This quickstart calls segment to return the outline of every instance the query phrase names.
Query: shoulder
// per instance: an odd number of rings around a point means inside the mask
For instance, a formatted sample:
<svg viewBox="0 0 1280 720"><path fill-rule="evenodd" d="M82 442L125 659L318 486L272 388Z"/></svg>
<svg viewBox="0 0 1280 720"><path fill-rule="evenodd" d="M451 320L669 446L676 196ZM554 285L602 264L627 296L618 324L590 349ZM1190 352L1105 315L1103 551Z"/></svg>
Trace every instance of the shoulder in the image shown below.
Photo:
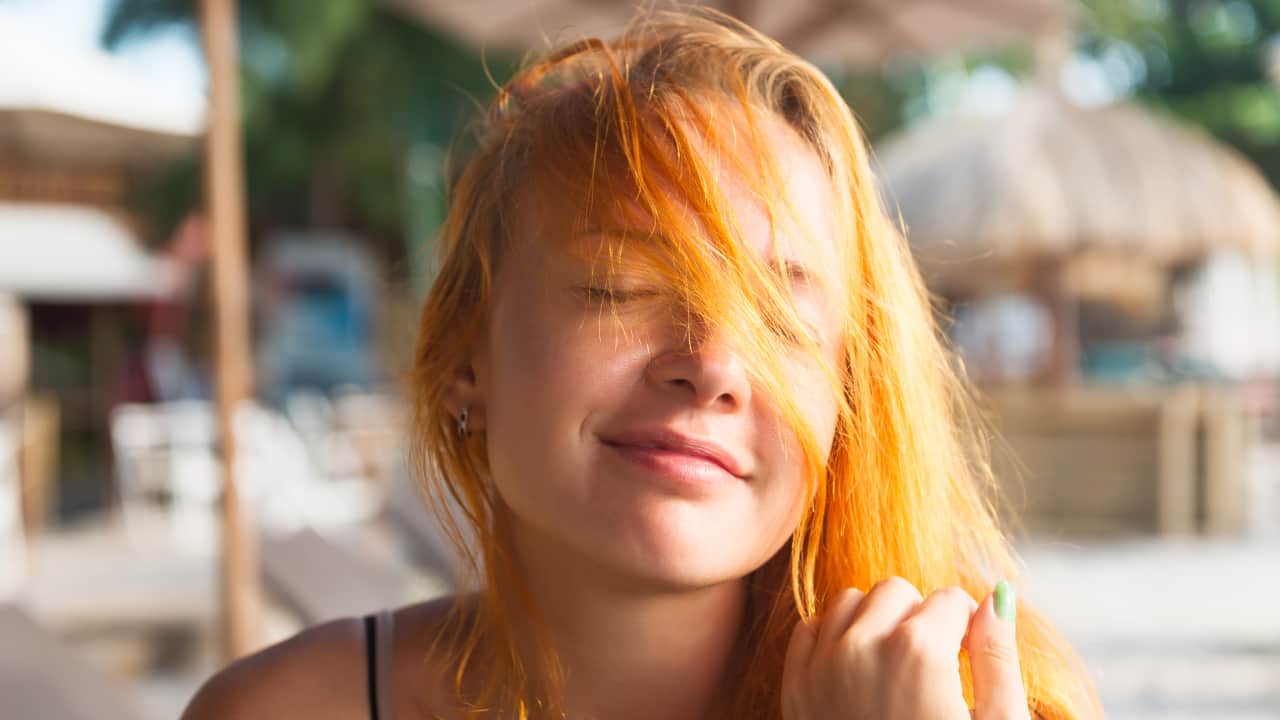
<svg viewBox="0 0 1280 720"><path fill-rule="evenodd" d="M289 638L236 661L214 675L195 693L181 720L209 720L222 718L288 720L295 717L310 720L346 720L369 717L365 629L361 618L350 617L311 627ZM434 706L437 688L421 681L422 663L443 620L456 598L444 597L395 610L396 705Z"/></svg>
<svg viewBox="0 0 1280 720"><path fill-rule="evenodd" d="M181 720L208 720L233 717L248 720L272 718L352 718L367 714L363 624L359 618L346 618L318 625L234 662L210 678L194 696L183 715Z"/></svg>

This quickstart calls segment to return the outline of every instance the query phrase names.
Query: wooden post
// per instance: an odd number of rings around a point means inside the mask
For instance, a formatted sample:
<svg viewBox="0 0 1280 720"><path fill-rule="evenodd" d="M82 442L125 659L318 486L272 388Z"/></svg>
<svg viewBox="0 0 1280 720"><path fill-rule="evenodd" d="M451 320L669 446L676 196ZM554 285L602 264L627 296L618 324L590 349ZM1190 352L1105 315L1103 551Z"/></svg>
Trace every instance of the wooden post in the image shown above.
<svg viewBox="0 0 1280 720"><path fill-rule="evenodd" d="M218 421L224 479L222 500L223 646L229 660L256 650L262 641L261 622L262 611L255 538L249 515L241 505L235 475L236 447L232 421L234 409L251 394L250 326L242 155L239 103L236 0L201 0L201 20L209 77L209 108L205 163L205 194L210 236L213 304L215 311L215 357Z"/></svg>
<svg viewBox="0 0 1280 720"><path fill-rule="evenodd" d="M1049 387L1063 389L1074 386L1079 378L1079 304L1067 282L1065 260L1054 259L1040 269L1040 294L1050 313L1052 328L1052 338L1048 363L1044 375Z"/></svg>
<svg viewBox="0 0 1280 720"><path fill-rule="evenodd" d="M1196 437L1199 406L1199 395L1194 387L1185 385L1172 388L1160 401L1158 427L1158 468L1156 522L1158 532L1164 535L1190 535L1196 531L1197 495L1196 489L1197 447Z"/></svg>
<svg viewBox="0 0 1280 720"><path fill-rule="evenodd" d="M1224 536L1239 533L1244 526L1246 496L1245 489L1246 456L1248 452L1248 435L1250 425L1238 397L1228 389L1214 387L1206 390L1203 410L1204 434L1204 461L1203 494L1204 532L1208 535Z"/></svg>

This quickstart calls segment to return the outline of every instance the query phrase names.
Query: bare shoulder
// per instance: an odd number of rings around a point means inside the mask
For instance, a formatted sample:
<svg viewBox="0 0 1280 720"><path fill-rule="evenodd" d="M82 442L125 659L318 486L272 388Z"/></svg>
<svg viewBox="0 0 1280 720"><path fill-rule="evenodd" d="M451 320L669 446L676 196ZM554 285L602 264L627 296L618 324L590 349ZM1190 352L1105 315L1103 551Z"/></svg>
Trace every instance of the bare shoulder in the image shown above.
<svg viewBox="0 0 1280 720"><path fill-rule="evenodd" d="M351 617L320 624L234 662L211 677L192 698L181 720L209 720L227 718L242 720L305 718L309 720L346 720L369 717L368 688L364 627L360 618ZM433 638L455 598L444 597L395 610L395 700L398 707L417 708L436 706L435 688L424 687L419 673Z"/></svg>
<svg viewBox="0 0 1280 720"><path fill-rule="evenodd" d="M349 719L367 714L363 624L356 618L346 618L318 625L234 662L210 678L195 695L182 716L182 720L212 720L216 718L241 718L248 720L275 718Z"/></svg>
<svg viewBox="0 0 1280 720"><path fill-rule="evenodd" d="M394 662L397 669L393 685L393 694L397 717L453 718L462 716L453 700L454 694L452 687L453 668L446 653L442 654L435 644L445 626L446 619L460 602L468 603L456 596L446 596L402 608L396 612Z"/></svg>

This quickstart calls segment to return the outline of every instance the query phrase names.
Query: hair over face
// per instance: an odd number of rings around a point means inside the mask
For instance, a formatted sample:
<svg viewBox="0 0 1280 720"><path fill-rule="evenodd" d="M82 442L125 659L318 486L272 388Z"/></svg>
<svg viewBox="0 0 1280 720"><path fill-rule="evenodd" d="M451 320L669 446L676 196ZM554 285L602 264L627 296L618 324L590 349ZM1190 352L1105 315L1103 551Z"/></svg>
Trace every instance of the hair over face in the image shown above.
<svg viewBox="0 0 1280 720"><path fill-rule="evenodd" d="M725 689L729 718L779 718L779 683L788 636L797 619L819 613L838 591L901 575L925 593L955 584L981 599L1000 578L1017 579L1017 569L993 508L994 488L984 437L932 315L927 294L903 237L882 209L864 144L849 108L822 73L766 37L720 14L698 11L643 14L615 41L581 40L529 64L501 88L450 185L450 208L437 245L439 273L423 309L412 370L413 454L426 497L464 558L479 592L473 613L459 612L439 642L456 661L456 690L477 713L497 707L521 717L559 716L559 669L549 646L542 667L527 667L517 651L514 623L538 618L512 560L501 500L490 486L483 433L460 438L447 400L449 383L485 330L498 270L511 242L558 242L521 233L520 217L531 209L569 213L576 228L618 225L646 230L601 241L596 263L603 279L641 267L670 295L692 346L709 323L723 332L795 433L807 481L802 515L789 544L750 577L747 616ZM780 122L820 159L832 186L837 257L814 258L819 284L837 297L842 321L839 367L826 367L839 408L835 436L826 455L789 395L780 359L792 351L821 356L792 309L785 272L743 243L734 213L715 180L715 163L726 163L751 186L776 228L797 227L764 129ZM1018 640L1024 680L1033 712L1047 719L1101 715L1085 673L1067 645L1032 608L1018 608ZM801 242L797 252L813 254L823 244ZM971 681L962 656L965 692L972 701Z"/></svg>

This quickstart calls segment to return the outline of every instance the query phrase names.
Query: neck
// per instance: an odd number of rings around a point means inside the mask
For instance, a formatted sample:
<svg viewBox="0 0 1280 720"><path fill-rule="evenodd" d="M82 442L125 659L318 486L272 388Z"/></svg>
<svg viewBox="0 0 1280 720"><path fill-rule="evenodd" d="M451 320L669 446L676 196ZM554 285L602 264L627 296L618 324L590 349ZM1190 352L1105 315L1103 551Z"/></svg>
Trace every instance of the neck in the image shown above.
<svg viewBox="0 0 1280 720"><path fill-rule="evenodd" d="M583 718L701 720L710 716L719 703L726 670L739 635L745 605L746 587L743 578L701 588L676 590L650 583L621 580L567 561L562 547L550 554L538 539L521 537L520 570L548 630L547 636L563 668L563 701L568 720ZM525 658L535 668L537 658Z"/></svg>

